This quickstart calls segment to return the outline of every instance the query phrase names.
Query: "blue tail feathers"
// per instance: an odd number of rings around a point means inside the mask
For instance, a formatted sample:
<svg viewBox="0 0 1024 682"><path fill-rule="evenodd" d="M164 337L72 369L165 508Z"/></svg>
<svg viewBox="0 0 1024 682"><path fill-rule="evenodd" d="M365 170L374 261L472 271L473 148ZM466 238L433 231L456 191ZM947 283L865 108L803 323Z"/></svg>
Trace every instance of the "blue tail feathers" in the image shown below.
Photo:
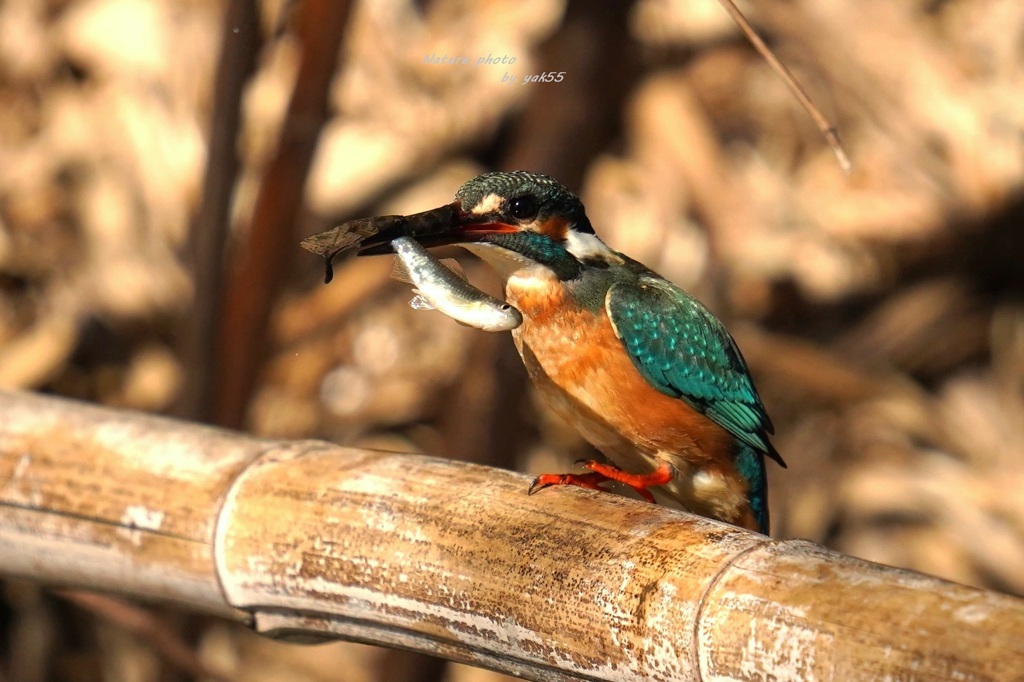
<svg viewBox="0 0 1024 682"><path fill-rule="evenodd" d="M749 505L759 527L761 533L768 535L770 530L766 468L764 462L764 455L745 443L738 442L735 464L739 473L747 483Z"/></svg>

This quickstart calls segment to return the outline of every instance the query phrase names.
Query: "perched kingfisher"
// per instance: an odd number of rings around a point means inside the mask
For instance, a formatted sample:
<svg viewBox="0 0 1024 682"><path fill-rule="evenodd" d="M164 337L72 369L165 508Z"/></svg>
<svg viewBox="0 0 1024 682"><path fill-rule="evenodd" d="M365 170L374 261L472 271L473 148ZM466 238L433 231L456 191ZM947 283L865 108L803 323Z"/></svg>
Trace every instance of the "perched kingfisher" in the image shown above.
<svg viewBox="0 0 1024 682"><path fill-rule="evenodd" d="M573 485L602 490L601 483L616 481L631 487L647 500L673 501L689 511L767 534L769 530L765 455L786 466L768 438L774 431L739 349L721 322L697 300L647 267L608 247L596 236L580 199L551 177L528 171L483 173L460 188L454 203L418 215L431 217L420 230L413 219L399 228L426 246L461 244L495 267L504 280L506 300L522 313L523 324L511 332L529 375L553 410L573 426L615 465L587 460L585 474L543 474L532 483L530 493L550 485ZM393 236L386 231L364 242L361 254L382 253Z"/></svg>

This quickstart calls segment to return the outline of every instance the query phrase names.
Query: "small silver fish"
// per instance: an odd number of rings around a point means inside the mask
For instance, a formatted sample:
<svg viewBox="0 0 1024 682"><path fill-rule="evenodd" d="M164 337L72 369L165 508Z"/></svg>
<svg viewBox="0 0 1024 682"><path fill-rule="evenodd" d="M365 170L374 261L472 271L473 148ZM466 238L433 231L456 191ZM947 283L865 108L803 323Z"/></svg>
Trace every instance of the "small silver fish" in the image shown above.
<svg viewBox="0 0 1024 682"><path fill-rule="evenodd" d="M451 266L443 263L430 254L427 249L411 238L403 236L393 240L391 245L396 254L395 267L391 277L414 284L417 296L409 302L414 309L436 309L464 325L487 331L505 331L519 327L523 321L520 311L506 302L492 297L472 286L455 262Z"/></svg>

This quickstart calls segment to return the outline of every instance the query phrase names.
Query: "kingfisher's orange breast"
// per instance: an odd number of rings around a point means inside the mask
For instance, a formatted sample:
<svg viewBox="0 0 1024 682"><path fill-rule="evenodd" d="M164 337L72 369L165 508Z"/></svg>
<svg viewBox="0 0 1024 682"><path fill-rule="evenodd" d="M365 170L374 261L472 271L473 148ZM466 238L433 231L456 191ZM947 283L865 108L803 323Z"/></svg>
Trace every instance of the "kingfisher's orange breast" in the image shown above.
<svg viewBox="0 0 1024 682"><path fill-rule="evenodd" d="M553 410L619 467L637 473L650 472L666 461L674 467L675 475L668 484L651 490L660 501L677 505L694 512L754 529L758 526L747 501L748 486L734 466L734 439L725 429L678 398L670 397L651 386L634 366L613 329L604 305L593 311L580 307L550 271L538 269L511 274L506 284L506 300L522 312L524 323L512 333L529 375Z"/></svg>
<svg viewBox="0 0 1024 682"><path fill-rule="evenodd" d="M552 407L565 419L579 428L585 437L615 461L628 460L622 464L642 462L655 467L659 458L672 457L675 467L685 469L687 463L705 469L720 464L731 469L733 438L721 427L679 399L668 396L651 386L636 369L616 335L603 305L595 312L581 308L571 299L558 279L541 277L519 278L512 276L507 283L506 299L523 313L524 323L512 333L528 371Z"/></svg>

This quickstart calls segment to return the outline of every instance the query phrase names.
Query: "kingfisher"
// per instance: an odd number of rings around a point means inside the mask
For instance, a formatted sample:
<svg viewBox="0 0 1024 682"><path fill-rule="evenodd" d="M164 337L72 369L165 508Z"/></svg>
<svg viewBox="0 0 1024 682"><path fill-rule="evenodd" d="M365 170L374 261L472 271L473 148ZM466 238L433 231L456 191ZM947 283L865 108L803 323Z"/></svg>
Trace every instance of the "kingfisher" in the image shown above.
<svg viewBox="0 0 1024 682"><path fill-rule="evenodd" d="M686 291L629 257L608 247L596 234L579 198L550 176L526 171L485 173L460 187L454 201L395 228L429 246L456 244L465 247L495 268L503 280L506 300L521 312L524 322L511 332L528 374L552 410L574 427L610 461L580 461L587 473L542 474L533 481L528 494L549 486L566 485L602 490L605 483L618 482L631 488L646 500L666 502L698 514L766 534L770 533L765 456L786 467L768 437L775 432L737 345L720 320ZM362 243L361 255L387 252L393 235L388 229Z"/></svg>

